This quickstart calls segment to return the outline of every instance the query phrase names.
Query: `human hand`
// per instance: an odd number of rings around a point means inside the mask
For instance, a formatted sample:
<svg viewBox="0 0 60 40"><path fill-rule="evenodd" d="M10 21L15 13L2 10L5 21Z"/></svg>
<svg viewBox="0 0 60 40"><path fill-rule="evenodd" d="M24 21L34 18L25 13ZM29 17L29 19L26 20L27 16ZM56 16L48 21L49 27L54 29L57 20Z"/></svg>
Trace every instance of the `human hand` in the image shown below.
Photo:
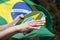
<svg viewBox="0 0 60 40"><path fill-rule="evenodd" d="M15 26L17 30L22 31L20 32L25 32L31 29L34 30L40 29L40 27L38 26L44 25L45 22L40 20L34 20L27 23L24 23L20 25Z"/></svg>

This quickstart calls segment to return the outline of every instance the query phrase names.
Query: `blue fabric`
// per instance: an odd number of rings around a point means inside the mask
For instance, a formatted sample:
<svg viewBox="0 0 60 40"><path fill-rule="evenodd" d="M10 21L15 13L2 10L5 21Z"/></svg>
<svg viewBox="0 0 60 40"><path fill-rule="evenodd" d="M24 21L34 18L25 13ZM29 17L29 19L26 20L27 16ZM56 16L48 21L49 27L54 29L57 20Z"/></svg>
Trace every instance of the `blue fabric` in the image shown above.
<svg viewBox="0 0 60 40"><path fill-rule="evenodd" d="M13 6L12 10L15 9L24 9L20 11L26 10L31 11L33 10L24 2L19 2L17 3ZM19 15L21 14L26 15L28 13L20 12L12 12L11 14L13 19L14 19Z"/></svg>

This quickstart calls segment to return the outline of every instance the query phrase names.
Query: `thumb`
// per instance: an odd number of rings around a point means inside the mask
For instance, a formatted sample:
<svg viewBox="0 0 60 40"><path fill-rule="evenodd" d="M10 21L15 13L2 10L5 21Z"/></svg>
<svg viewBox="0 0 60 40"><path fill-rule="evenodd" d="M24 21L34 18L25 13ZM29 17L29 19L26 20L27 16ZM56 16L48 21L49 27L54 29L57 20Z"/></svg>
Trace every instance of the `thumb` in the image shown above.
<svg viewBox="0 0 60 40"><path fill-rule="evenodd" d="M13 21L13 22L11 23L14 27L18 21L22 18L24 18L24 15L20 14L22 15L17 16Z"/></svg>

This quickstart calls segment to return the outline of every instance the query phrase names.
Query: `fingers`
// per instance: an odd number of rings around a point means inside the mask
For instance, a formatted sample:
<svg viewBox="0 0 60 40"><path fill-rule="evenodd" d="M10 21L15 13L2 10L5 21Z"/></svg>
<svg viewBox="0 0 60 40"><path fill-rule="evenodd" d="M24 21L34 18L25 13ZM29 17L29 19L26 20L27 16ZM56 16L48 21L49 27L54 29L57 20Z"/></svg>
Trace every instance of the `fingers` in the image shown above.
<svg viewBox="0 0 60 40"><path fill-rule="evenodd" d="M35 20L28 23L30 24L28 25L33 26L37 26L44 25L46 23L43 21L39 20Z"/></svg>
<svg viewBox="0 0 60 40"><path fill-rule="evenodd" d="M40 29L40 27L32 27L29 29L36 30Z"/></svg>
<svg viewBox="0 0 60 40"><path fill-rule="evenodd" d="M40 22L41 23L45 23L45 20L32 20L34 21L30 21L30 23L36 23Z"/></svg>

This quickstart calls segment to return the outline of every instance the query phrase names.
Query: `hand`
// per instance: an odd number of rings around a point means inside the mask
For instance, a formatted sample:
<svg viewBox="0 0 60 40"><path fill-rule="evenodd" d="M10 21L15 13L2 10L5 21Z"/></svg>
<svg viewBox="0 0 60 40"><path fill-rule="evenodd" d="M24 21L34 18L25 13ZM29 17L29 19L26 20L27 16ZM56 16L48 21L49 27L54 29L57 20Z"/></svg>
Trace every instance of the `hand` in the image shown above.
<svg viewBox="0 0 60 40"><path fill-rule="evenodd" d="M40 20L32 20L34 21L30 21L30 22L19 25L15 26L18 31L25 32L31 29L36 30L41 28L38 26L43 25L44 25L45 22Z"/></svg>
<svg viewBox="0 0 60 40"><path fill-rule="evenodd" d="M13 22L10 23L5 25L0 26L0 31L7 29L7 28L15 26L16 24L20 19L20 18L24 18L24 15L20 15L16 17L13 21Z"/></svg>

